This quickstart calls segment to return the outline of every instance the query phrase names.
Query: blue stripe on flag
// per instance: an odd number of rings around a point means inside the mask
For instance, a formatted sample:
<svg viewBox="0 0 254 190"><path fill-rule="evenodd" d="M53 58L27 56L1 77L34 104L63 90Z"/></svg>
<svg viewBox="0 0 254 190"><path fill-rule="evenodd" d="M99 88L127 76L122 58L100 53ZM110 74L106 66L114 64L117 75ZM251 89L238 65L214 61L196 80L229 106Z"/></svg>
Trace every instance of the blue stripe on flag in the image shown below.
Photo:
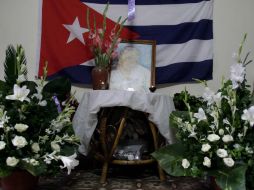
<svg viewBox="0 0 254 190"><path fill-rule="evenodd" d="M211 1L209 0L136 0L135 4L138 5L151 5L168 4L179 4L194 3L198 3L204 1ZM91 3L102 4L107 4L109 1L109 4L128 4L128 0L81 0L81 2Z"/></svg>
<svg viewBox="0 0 254 190"><path fill-rule="evenodd" d="M166 25L140 26L127 26L131 31L137 32L140 36L139 40L140 39L145 40L156 40L156 45L163 44L175 44L184 43L188 41L193 39L208 40L213 39L213 24L212 20L207 20L205 19L195 23L184 23L177 25Z"/></svg>
<svg viewBox="0 0 254 190"><path fill-rule="evenodd" d="M206 61L198 62L188 62L172 64L164 67L156 67L156 84L170 83L183 82L188 82L193 80L193 78L203 80L203 79L208 80L212 79L213 64L213 60L204 60ZM77 66L70 67L62 70L56 74L52 75L48 77L49 80L55 78L59 76L68 76L73 83L76 83L91 84L91 78L90 74L93 67L89 66L79 65Z"/></svg>
<svg viewBox="0 0 254 190"><path fill-rule="evenodd" d="M89 66L85 66L79 65L71 67L70 67L63 69L55 74L49 76L46 78L50 80L60 76L68 76L69 79L74 83L80 83L87 84L91 84L92 80L91 79L91 72L93 67Z"/></svg>
<svg viewBox="0 0 254 190"><path fill-rule="evenodd" d="M181 82L188 82L194 80L192 79L208 80L212 79L213 65L213 60L204 60L206 61L198 62L188 62L172 64L164 67L157 67L156 70L156 84L170 83Z"/></svg>

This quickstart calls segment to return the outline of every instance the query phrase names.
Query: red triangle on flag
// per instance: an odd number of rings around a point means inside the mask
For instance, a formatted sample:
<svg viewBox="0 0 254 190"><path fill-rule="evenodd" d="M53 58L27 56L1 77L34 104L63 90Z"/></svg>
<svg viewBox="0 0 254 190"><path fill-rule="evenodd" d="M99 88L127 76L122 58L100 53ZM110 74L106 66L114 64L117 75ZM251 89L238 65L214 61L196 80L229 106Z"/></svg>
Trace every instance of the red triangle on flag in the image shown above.
<svg viewBox="0 0 254 190"><path fill-rule="evenodd" d="M41 39L40 51L39 64L39 76L43 75L43 68L46 62L48 62L48 74L49 76L63 69L64 68L81 64L93 58L88 46L86 44L86 40L88 36L88 32L86 20L86 14L88 6L78 0L43 0L42 9L42 16ZM96 23L98 28L102 28L103 15L97 12L89 7L90 11L90 25L94 22L94 18L96 19ZM121 33L120 37L123 39L134 39L138 37L138 34L131 31L129 29L124 27ZM107 33L111 31L114 27L116 23L108 18L106 19Z"/></svg>

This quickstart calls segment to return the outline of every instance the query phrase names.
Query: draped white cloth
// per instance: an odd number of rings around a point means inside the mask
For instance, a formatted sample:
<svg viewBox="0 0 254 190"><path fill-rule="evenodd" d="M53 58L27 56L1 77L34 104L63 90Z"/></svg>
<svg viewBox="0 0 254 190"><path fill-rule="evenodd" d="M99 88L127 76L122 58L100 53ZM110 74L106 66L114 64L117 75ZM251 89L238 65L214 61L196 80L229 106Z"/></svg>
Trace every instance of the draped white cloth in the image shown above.
<svg viewBox="0 0 254 190"><path fill-rule="evenodd" d="M169 115L174 109L173 99L169 96L163 94L153 93L146 93L134 91L106 90L94 90L96 91L85 92L76 112L73 119L73 125L75 133L80 139L81 145L78 151L86 156L89 150L89 144L92 136L97 124L97 114L102 107L125 106L137 110L149 113L149 120L156 124L161 134L168 142L168 143L172 143L174 140L173 130L169 127Z"/></svg>

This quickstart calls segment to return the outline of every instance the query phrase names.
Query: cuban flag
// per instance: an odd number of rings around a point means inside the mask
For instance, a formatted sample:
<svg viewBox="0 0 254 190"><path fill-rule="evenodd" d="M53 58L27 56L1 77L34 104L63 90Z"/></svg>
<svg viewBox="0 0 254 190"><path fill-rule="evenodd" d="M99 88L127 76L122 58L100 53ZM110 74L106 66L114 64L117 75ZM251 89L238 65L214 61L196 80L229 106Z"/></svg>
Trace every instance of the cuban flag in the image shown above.
<svg viewBox="0 0 254 190"><path fill-rule="evenodd" d="M187 82L197 79L206 80L212 79L213 63L213 0L136 0L132 0L135 4L134 11L134 18L126 22L121 34L121 38L128 40L134 39L145 40L156 40L156 84ZM98 28L102 23L102 13L108 1L110 3L107 15L107 29L111 31L120 15L125 19L128 15L128 0L41 0L41 39L39 47L38 74L42 76L43 67L47 61L48 65L48 74L49 78L53 78L57 76L62 75L69 77L75 83L91 84L91 70L93 66L93 57L86 43L89 34L86 19L87 8L90 8L90 24L95 18Z"/></svg>

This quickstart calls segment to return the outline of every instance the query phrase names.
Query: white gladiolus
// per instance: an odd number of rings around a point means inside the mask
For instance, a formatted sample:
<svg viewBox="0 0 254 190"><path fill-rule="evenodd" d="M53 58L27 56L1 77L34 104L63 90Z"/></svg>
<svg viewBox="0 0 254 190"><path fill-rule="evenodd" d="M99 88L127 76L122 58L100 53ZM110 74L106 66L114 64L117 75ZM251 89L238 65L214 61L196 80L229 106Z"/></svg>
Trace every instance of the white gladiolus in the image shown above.
<svg viewBox="0 0 254 190"><path fill-rule="evenodd" d="M22 102L25 100L28 101L30 101L28 97L27 99L27 97L30 92L29 88L28 90L26 86L22 86L21 88L16 84L15 84L13 89L14 93L15 94L6 96L6 99L13 100L18 100Z"/></svg>
<svg viewBox="0 0 254 190"><path fill-rule="evenodd" d="M234 165L234 160L231 158L223 158L223 161L225 165L229 167L233 167Z"/></svg>
<svg viewBox="0 0 254 190"><path fill-rule="evenodd" d="M40 147L38 143L33 143L31 147L33 152L36 153L38 153L40 151Z"/></svg>
<svg viewBox="0 0 254 190"><path fill-rule="evenodd" d="M254 125L254 106L252 106L248 109L246 109L242 112L244 112L242 116L241 117L242 120L245 120L249 122L251 127L252 126Z"/></svg>
<svg viewBox="0 0 254 190"><path fill-rule="evenodd" d="M37 104L41 106L46 106L47 105L47 101L45 100L41 101Z"/></svg>
<svg viewBox="0 0 254 190"><path fill-rule="evenodd" d="M211 89L210 91L210 88L206 87L205 89L205 93L204 91L202 98L203 97L206 102L207 100L208 105L212 105L210 104L214 103L214 98L213 100L214 93Z"/></svg>
<svg viewBox="0 0 254 190"><path fill-rule="evenodd" d="M239 150L240 149L243 147L239 144L234 144L233 146L234 148Z"/></svg>
<svg viewBox="0 0 254 190"><path fill-rule="evenodd" d="M209 134L207 138L210 142L214 142L219 140L220 138L218 135L214 134Z"/></svg>
<svg viewBox="0 0 254 190"><path fill-rule="evenodd" d="M205 144L203 144L201 150L204 152L206 152L210 150L211 146L207 143Z"/></svg>
<svg viewBox="0 0 254 190"><path fill-rule="evenodd" d="M233 87L231 88L235 89L238 88L240 82L241 83L242 83L244 79L245 73L246 73L245 68L243 65L243 64L238 63L234 63L230 68L230 80L232 81Z"/></svg>
<svg viewBox="0 0 254 190"><path fill-rule="evenodd" d="M217 156L221 158L224 158L228 156L228 154L226 150L224 149L218 149L216 152Z"/></svg>
<svg viewBox="0 0 254 190"><path fill-rule="evenodd" d="M68 157L64 156L60 156L60 158L64 165L59 167L62 168L60 169L67 168L68 172L68 176L70 174L72 169L78 165L79 165L79 161L75 159L77 156L76 152L75 154L72 155Z"/></svg>
<svg viewBox="0 0 254 190"><path fill-rule="evenodd" d="M21 124L16 124L14 127L17 131L21 133L22 132L26 131L27 130L29 126L25 124L23 124L19 123Z"/></svg>
<svg viewBox="0 0 254 190"><path fill-rule="evenodd" d="M207 157L204 157L203 165L209 168L211 167L211 159Z"/></svg>
<svg viewBox="0 0 254 190"><path fill-rule="evenodd" d="M3 150L5 148L6 144L4 141L0 141L0 150Z"/></svg>
<svg viewBox="0 0 254 190"><path fill-rule="evenodd" d="M222 138L223 142L228 143L228 142L232 142L234 140L232 136L230 135L224 135Z"/></svg>
<svg viewBox="0 0 254 190"><path fill-rule="evenodd" d="M15 81L19 84L25 81L26 81L25 75L24 74L20 74L22 75L19 75L17 81Z"/></svg>
<svg viewBox="0 0 254 190"><path fill-rule="evenodd" d="M22 148L28 144L25 138L21 136L15 136L13 140L12 138L12 144L18 148Z"/></svg>
<svg viewBox="0 0 254 190"><path fill-rule="evenodd" d="M190 164L190 163L187 159L183 159L182 162L182 167L186 169L189 168Z"/></svg>
<svg viewBox="0 0 254 190"><path fill-rule="evenodd" d="M8 157L6 160L6 164L9 166L14 167L18 164L19 160L14 157Z"/></svg>
<svg viewBox="0 0 254 190"><path fill-rule="evenodd" d="M198 113L194 113L194 117L198 119L198 123L199 122L203 120L206 120L207 118L205 113L203 109L201 108L199 108L198 111Z"/></svg>

